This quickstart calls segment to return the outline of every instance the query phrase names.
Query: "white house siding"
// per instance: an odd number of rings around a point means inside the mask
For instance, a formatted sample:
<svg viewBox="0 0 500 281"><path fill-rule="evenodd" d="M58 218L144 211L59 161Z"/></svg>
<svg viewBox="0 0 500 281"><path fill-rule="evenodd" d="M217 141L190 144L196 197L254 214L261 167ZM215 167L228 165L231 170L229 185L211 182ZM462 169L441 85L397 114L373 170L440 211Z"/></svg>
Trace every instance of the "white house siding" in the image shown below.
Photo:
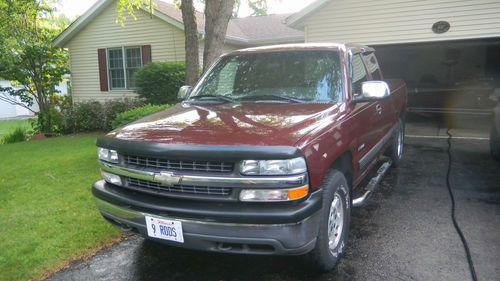
<svg viewBox="0 0 500 281"><path fill-rule="evenodd" d="M4 101L0 100L0 119L5 118L12 118L17 116L17 106L15 105L13 105ZM0 95L6 95L8 94L0 93Z"/></svg>
<svg viewBox="0 0 500 281"><path fill-rule="evenodd" d="M117 14L116 9L116 1L110 5L97 16L66 45L70 53L71 75L73 89L73 98L76 102L84 100L96 100L100 101L124 97L132 97L136 95L130 90L112 90L105 92L100 92L97 50L102 48L129 46L151 45L152 61L184 61L185 56L183 31L154 16L152 18L146 12L140 11L136 12L137 21L128 16L124 27L116 23Z"/></svg>
<svg viewBox="0 0 500 281"><path fill-rule="evenodd" d="M500 1L495 0L370 0L330 0L322 7L304 18L296 24L304 27L306 42L349 42L373 45L419 42L424 42L465 39L500 37ZM448 32L441 34L436 34L430 29L436 21L448 21L451 26Z"/></svg>
<svg viewBox="0 0 500 281"><path fill-rule="evenodd" d="M0 119L8 118L12 118L28 116L33 116L34 114L33 112L22 106L18 105L14 105L5 101L0 100ZM4 80L0 80L0 87L10 87L12 86L10 82ZM8 93L4 92L0 92L0 96L4 96L9 99L13 99ZM30 107L33 111L38 111L38 107L36 103ZM17 102L21 102L19 98L15 98Z"/></svg>

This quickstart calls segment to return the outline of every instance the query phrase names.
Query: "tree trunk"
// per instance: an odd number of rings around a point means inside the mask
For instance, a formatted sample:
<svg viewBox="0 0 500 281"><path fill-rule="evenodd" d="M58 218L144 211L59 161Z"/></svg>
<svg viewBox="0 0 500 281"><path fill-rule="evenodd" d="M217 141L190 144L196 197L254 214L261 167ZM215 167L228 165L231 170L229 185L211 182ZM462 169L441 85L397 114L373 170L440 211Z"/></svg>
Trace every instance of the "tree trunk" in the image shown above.
<svg viewBox="0 0 500 281"><path fill-rule="evenodd" d="M209 66L222 54L228 23L233 11L234 0L210 0L205 2L205 40L203 60L203 70L206 71Z"/></svg>
<svg viewBox="0 0 500 281"><path fill-rule="evenodd" d="M198 36L197 25L195 15L195 10L193 4L193 0L181 0L181 8L184 27L185 39L185 45L186 79L186 85L194 85L197 81L199 77L199 57Z"/></svg>

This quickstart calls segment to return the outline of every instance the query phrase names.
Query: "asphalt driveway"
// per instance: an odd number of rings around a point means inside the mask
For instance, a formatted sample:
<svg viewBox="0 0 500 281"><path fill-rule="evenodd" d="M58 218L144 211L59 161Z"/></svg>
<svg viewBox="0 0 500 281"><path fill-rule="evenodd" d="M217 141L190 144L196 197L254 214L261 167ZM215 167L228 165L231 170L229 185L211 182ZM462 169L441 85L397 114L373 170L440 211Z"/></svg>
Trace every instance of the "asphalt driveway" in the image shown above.
<svg viewBox="0 0 500 281"><path fill-rule="evenodd" d="M303 266L301 257L266 257L223 255L172 248L147 241L134 235L113 248L101 252L89 261L75 263L68 269L54 275L50 280L471 280L463 247L451 221L450 210L451 205L445 181L447 164L446 139L426 135L406 138L405 158L400 168L390 171L379 189L373 196L367 206L354 210L348 249L345 257L333 272L326 274L313 273ZM500 163L490 159L488 141L479 136L472 139L453 139L452 183L457 203L457 219L468 241L479 280L499 280L500 272Z"/></svg>

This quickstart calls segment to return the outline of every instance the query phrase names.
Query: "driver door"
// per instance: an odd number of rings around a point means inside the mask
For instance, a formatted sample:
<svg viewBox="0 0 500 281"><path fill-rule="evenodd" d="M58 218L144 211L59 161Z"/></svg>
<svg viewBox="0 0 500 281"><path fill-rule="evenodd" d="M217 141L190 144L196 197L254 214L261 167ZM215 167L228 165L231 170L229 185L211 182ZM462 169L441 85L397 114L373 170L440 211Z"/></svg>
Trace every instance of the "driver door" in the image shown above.
<svg viewBox="0 0 500 281"><path fill-rule="evenodd" d="M354 120L353 125L355 128L354 133L358 136L356 142L356 151L355 160L360 166L360 172L363 173L367 167L378 154L375 150L375 146L380 139L382 127L380 128L381 117L380 108L381 106L379 101L365 101L363 102L355 102L353 110ZM362 83L369 80L369 76L362 58L360 54L354 54L351 61L352 75L352 91L353 97L355 97L362 94Z"/></svg>

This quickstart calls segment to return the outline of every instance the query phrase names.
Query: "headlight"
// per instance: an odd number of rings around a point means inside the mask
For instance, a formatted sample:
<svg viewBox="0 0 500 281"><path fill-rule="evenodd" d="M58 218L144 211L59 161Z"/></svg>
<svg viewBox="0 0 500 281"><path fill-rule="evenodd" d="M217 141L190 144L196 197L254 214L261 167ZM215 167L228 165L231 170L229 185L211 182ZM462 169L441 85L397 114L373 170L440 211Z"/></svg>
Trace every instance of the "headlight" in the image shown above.
<svg viewBox="0 0 500 281"><path fill-rule="evenodd" d="M297 200L305 197L308 193L308 185L304 185L304 186L296 188L288 189L251 189L253 190L246 189L242 190L239 197L240 201L255 202L266 202L272 201L276 202Z"/></svg>
<svg viewBox="0 0 500 281"><path fill-rule="evenodd" d="M118 155L117 151L98 147L98 156L100 160L113 163L118 163Z"/></svg>
<svg viewBox="0 0 500 281"><path fill-rule="evenodd" d="M304 173L307 169L305 160L301 157L291 159L283 160L246 160L242 161L240 168L240 172L245 175L283 175Z"/></svg>

